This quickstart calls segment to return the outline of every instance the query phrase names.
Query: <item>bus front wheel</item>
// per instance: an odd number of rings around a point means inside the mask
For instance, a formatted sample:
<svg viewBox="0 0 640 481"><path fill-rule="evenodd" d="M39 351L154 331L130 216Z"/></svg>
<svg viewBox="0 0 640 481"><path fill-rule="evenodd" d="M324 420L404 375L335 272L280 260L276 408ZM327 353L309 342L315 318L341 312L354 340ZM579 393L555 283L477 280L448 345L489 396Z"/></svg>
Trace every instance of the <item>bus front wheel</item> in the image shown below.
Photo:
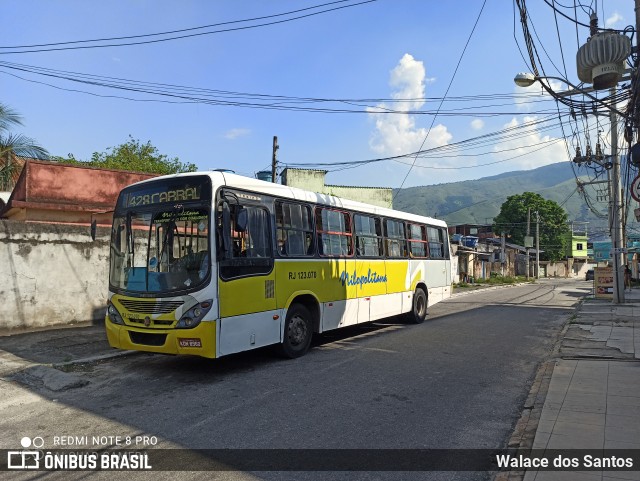
<svg viewBox="0 0 640 481"><path fill-rule="evenodd" d="M288 309L284 328L283 340L279 347L280 354L288 358L296 358L305 354L309 350L313 332L313 325L311 315L306 307L301 304L294 304Z"/></svg>
<svg viewBox="0 0 640 481"><path fill-rule="evenodd" d="M427 298L426 294L424 290L420 288L416 288L413 298L412 309L411 311L407 313L407 320L411 323L415 324L419 324L423 322L426 318L427 314Z"/></svg>

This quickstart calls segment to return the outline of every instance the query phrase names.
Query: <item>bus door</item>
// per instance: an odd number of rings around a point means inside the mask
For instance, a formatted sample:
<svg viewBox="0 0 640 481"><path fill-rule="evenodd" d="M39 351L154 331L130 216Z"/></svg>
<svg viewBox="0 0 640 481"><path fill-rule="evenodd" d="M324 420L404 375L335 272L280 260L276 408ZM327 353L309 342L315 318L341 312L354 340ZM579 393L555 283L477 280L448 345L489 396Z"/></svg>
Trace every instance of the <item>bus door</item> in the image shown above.
<svg viewBox="0 0 640 481"><path fill-rule="evenodd" d="M219 307L220 311L220 354L237 352L280 342L280 321L274 315L276 308L274 261L271 234L271 215L267 204L262 202L260 197L226 191L222 193L221 198L217 206L217 234ZM249 201L243 197L251 197Z"/></svg>

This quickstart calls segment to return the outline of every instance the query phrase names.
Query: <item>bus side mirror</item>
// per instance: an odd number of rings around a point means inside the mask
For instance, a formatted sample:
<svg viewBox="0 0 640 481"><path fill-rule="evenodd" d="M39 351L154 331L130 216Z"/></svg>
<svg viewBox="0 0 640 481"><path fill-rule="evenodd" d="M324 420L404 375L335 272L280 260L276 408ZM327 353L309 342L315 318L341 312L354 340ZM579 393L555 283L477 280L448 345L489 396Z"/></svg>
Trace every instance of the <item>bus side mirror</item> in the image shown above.
<svg viewBox="0 0 640 481"><path fill-rule="evenodd" d="M236 211L235 220L235 230L238 232L245 232L247 228L248 224L248 210L242 207L241 207Z"/></svg>
<svg viewBox="0 0 640 481"><path fill-rule="evenodd" d="M97 220L94 219L91 223L90 234L93 241L95 241L96 237L97 227Z"/></svg>

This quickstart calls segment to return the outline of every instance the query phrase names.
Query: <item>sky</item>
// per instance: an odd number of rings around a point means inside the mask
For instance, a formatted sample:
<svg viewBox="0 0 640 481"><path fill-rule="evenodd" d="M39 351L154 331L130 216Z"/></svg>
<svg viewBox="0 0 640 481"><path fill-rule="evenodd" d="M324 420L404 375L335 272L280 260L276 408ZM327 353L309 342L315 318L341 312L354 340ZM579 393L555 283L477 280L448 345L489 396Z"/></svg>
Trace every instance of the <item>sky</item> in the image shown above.
<svg viewBox="0 0 640 481"><path fill-rule="evenodd" d="M249 176L270 168L274 135L278 137L278 165L326 169L328 184L401 188L467 180L569 160L575 138L565 145L555 103L536 86L524 90L512 82L516 73L531 70L515 4L506 0L345 0L339 3L320 0L111 0L107 2L79 0L4 0L1 6L4 20L0 40L0 101L21 114L24 125L13 131L32 137L53 155L85 160L133 138L156 146L161 154L197 165L200 170L227 169ZM555 13L543 0L526 2L539 54L549 76L561 76L578 84L574 55L588 36L588 30ZM597 7L600 24L621 30L636 21L630 0L584 1L578 9L559 7L573 2L555 2L559 10L588 24L590 6ZM173 36L199 35L138 45L95 47L106 44L165 39L169 35L32 47L25 46L144 35L178 31ZM130 81L166 95L135 91L141 86ZM128 91L94 83L124 85ZM81 74L93 83L72 81ZM561 90L567 86L553 80L553 87ZM427 149L426 155L407 155Z"/></svg>

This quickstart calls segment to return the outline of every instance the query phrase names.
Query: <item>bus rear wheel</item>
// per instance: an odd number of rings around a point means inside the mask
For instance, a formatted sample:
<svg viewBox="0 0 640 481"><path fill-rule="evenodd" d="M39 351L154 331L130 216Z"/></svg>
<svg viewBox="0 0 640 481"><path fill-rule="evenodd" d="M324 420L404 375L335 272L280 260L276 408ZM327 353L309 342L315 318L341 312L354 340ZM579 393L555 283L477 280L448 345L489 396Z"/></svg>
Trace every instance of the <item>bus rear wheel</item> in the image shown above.
<svg viewBox="0 0 640 481"><path fill-rule="evenodd" d="M410 323L417 324L423 323L426 318L427 314L427 298L426 294L424 290L420 288L416 288L413 298L412 309L411 311L407 313L406 318Z"/></svg>
<svg viewBox="0 0 640 481"><path fill-rule="evenodd" d="M313 331L312 317L307 308L301 304L293 304L287 311L282 342L279 346L279 351L282 356L289 358L296 358L300 357L306 353L310 347Z"/></svg>

